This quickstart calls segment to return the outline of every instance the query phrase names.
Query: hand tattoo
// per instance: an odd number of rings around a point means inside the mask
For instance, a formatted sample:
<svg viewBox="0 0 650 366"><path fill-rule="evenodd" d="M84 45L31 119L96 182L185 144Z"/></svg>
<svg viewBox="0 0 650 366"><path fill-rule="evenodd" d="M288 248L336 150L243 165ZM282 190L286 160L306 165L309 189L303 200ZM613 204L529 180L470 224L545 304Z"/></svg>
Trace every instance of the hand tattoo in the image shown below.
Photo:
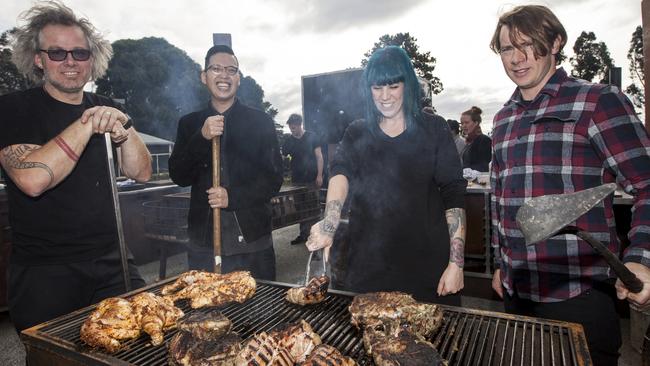
<svg viewBox="0 0 650 366"><path fill-rule="evenodd" d="M465 230L466 214L464 209L458 208L453 208L445 211L445 214L449 230L450 244L450 261L462 268L464 267L464 257L465 235Z"/></svg>
<svg viewBox="0 0 650 366"><path fill-rule="evenodd" d="M320 226L323 234L333 237L338 227L342 208L342 202L338 200L334 200L327 202L323 219Z"/></svg>

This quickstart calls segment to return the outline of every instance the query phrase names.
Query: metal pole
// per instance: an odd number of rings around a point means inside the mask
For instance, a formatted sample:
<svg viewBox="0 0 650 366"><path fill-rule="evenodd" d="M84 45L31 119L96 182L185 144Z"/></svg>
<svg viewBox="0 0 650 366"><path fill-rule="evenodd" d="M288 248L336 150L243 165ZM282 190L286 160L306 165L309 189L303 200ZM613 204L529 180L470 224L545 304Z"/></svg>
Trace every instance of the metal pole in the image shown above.
<svg viewBox="0 0 650 366"><path fill-rule="evenodd" d="M107 155L107 162L113 202L113 205L115 213L116 224L118 235L120 254L123 276L126 292L132 291L128 263L127 250L125 242L122 221L118 192L116 182L116 177L112 147L112 143L110 133L104 133L105 139L105 143Z"/></svg>

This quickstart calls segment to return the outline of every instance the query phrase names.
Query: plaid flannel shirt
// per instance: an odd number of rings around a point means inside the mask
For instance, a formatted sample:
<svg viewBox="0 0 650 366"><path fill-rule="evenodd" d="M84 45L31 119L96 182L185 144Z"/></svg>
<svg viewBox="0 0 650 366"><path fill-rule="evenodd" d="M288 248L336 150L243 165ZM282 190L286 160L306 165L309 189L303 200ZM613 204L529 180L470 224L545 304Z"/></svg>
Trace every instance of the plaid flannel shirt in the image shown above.
<svg viewBox="0 0 650 366"><path fill-rule="evenodd" d="M629 236L631 244L624 253L623 260L650 266L650 141L629 100L614 86L590 83L569 77L560 67L532 102L523 102L518 89L494 118L491 182L493 191L491 206L492 216L492 245L495 249L495 266L501 269L501 281L510 295L516 291L520 297L539 302L555 302L574 297L592 287L593 282L613 277L607 264L588 244L572 234L560 235L527 247L523 236L516 223L515 216L522 203L536 196L574 192L598 186L604 183L615 182L634 198ZM615 253L620 253L620 245L616 232L613 210L613 194L599 204L572 224L592 234Z"/></svg>

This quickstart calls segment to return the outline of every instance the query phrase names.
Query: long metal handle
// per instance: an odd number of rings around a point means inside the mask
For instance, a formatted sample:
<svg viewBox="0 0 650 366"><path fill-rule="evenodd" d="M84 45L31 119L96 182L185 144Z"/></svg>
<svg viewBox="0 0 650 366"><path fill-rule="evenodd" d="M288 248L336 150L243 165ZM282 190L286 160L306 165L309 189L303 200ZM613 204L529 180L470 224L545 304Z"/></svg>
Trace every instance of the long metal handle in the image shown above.
<svg viewBox="0 0 650 366"><path fill-rule="evenodd" d="M575 233L576 235L589 243L595 251L601 255L612 269L617 276L625 285L628 290L633 293L639 293L643 288L643 284L634 273L631 272L620 260L620 259L609 250L597 239L587 232L578 229Z"/></svg>
<svg viewBox="0 0 650 366"><path fill-rule="evenodd" d="M130 278L128 263L128 257L124 234L119 200L119 196L116 183L116 175L115 171L111 137L110 138L110 133L104 133L107 156L107 162L112 195L114 209L118 236L120 254L123 276L126 292L130 292L132 288Z"/></svg>
<svg viewBox="0 0 650 366"><path fill-rule="evenodd" d="M213 208L213 242L214 264L214 273L221 273L221 213L220 208ZM220 187L220 136L216 136L212 138L212 163L213 187Z"/></svg>

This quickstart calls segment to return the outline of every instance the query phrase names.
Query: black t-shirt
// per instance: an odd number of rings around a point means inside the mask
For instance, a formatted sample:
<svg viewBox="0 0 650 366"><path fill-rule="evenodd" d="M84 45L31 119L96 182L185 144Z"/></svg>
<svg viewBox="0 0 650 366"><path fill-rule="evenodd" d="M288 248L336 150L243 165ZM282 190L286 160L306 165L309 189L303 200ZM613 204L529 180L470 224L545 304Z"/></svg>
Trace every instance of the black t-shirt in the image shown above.
<svg viewBox="0 0 650 366"><path fill-rule="evenodd" d="M319 143L316 134L306 130L301 138L296 138L291 135L286 138L283 147L283 155L291 155L291 161L292 183L311 183L315 181L317 174L317 164L314 149L318 147Z"/></svg>
<svg viewBox="0 0 650 366"><path fill-rule="evenodd" d="M108 252L117 241L117 235L106 155L104 135L95 134L91 138L73 171L57 186L34 198L25 194L10 180L8 175L3 171L6 180L9 206L9 219L12 230L12 262L26 264L66 263L90 259ZM21 92L14 93L0 97L0 149L17 144L30 144L43 145L55 137L80 117L84 110L96 105L114 105L110 99L85 92L82 105L71 105L55 100L40 87Z"/></svg>
<svg viewBox="0 0 650 366"><path fill-rule="evenodd" d="M403 291L414 295L418 300L443 302L447 299L435 297L438 282L449 261L450 242L445 215L447 209L459 207L464 209L464 197L466 182L463 178L456 149L447 125L441 117L424 114L423 119L396 137L388 137L375 122L355 121L349 126L331 164L331 177L341 173L349 179L350 191L349 245L347 259L347 268L343 282L346 290L357 292L390 291Z"/></svg>

